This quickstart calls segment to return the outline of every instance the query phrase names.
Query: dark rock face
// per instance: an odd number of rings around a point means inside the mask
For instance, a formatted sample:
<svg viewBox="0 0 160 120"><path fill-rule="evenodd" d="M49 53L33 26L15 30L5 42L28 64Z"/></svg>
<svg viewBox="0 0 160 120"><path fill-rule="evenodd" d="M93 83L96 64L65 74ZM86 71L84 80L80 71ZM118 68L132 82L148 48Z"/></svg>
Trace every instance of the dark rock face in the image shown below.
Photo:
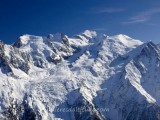
<svg viewBox="0 0 160 120"><path fill-rule="evenodd" d="M27 103L23 102L22 104L13 103L9 103L12 104L8 107L10 108L6 108L6 110L3 114L5 119L6 117L7 119L8 120L36 120L37 116L35 112ZM41 120L40 118L39 120Z"/></svg>
<svg viewBox="0 0 160 120"><path fill-rule="evenodd" d="M5 53L4 45L2 46L1 46L0 61L0 66L3 73L7 73L12 72L12 67L17 68L15 69L19 69L25 72L26 73L28 73L29 69L29 67L28 62L29 62L26 56L25 57L25 53L21 53L16 50L15 49L11 47L11 50L9 54L10 55L10 59ZM19 55L20 57L23 59L19 59ZM17 53L18 55L18 56L16 55Z"/></svg>
<svg viewBox="0 0 160 120"><path fill-rule="evenodd" d="M147 107L142 109L143 110L140 110L136 111L137 108L135 107L132 112L129 112L131 113L127 116L127 120L131 120L131 119L135 118L139 120L160 120L160 108L157 106L153 106L155 105L152 106L148 108ZM138 117L136 117L135 113L134 115L135 112L139 113Z"/></svg>
<svg viewBox="0 0 160 120"><path fill-rule="evenodd" d="M27 103L22 104L25 106L23 106L24 108L23 114L24 115L20 116L20 120L36 120L36 115L35 111L31 108L29 106Z"/></svg>
<svg viewBox="0 0 160 120"><path fill-rule="evenodd" d="M102 115L101 115L99 111L96 110L95 106L85 99L83 98L78 98L78 99L72 107L72 108L76 110L77 109L80 111L76 111L75 110L74 115L75 120L105 120Z"/></svg>
<svg viewBox="0 0 160 120"><path fill-rule="evenodd" d="M75 91L72 92L79 92L76 94L79 94L79 98L78 96L73 104L68 103L68 104L73 111L72 115L73 113L73 116L74 120L108 120L103 117L103 116L97 109L93 103L93 102L90 101L86 99L85 98L82 93L81 94L79 90L81 89L78 89Z"/></svg>
<svg viewBox="0 0 160 120"><path fill-rule="evenodd" d="M142 50L140 55L143 56L141 55L145 56L144 55L148 57L156 56L159 57L160 56L159 52L160 50L157 45L152 42L147 42L149 43L144 44L144 46Z"/></svg>
<svg viewBox="0 0 160 120"><path fill-rule="evenodd" d="M14 47L20 48L22 45L20 38L13 44L13 48Z"/></svg>
<svg viewBox="0 0 160 120"><path fill-rule="evenodd" d="M1 41L0 44L0 66L2 73L6 73L4 74L11 72L12 72L12 70L9 64L10 64L9 61L9 60L5 55L4 43Z"/></svg>

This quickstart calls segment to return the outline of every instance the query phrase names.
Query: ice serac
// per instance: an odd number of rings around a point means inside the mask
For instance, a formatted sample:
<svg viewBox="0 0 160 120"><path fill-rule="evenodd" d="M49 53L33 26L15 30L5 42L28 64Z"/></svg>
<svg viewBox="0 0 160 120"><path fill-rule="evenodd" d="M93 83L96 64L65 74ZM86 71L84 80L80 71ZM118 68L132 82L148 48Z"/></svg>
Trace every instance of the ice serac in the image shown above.
<svg viewBox="0 0 160 120"><path fill-rule="evenodd" d="M85 30L85 31L77 35L70 37L62 33L50 34L46 36L23 35L19 37L17 41L11 45L7 45L0 40L0 119L5 120L5 119L18 120L53 120L57 119L64 120L160 120L160 75L159 77L160 69L160 46L151 42L144 43L125 35L121 34L113 36L109 36L89 30Z"/></svg>

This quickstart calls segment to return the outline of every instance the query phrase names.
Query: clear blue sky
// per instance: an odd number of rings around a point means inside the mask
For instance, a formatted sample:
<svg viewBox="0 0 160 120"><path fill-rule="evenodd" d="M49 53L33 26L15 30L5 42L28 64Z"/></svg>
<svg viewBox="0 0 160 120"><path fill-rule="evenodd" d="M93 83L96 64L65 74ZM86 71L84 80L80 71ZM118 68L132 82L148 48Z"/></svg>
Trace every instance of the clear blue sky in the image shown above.
<svg viewBox="0 0 160 120"><path fill-rule="evenodd" d="M0 39L7 43L13 43L19 36L23 34L46 35L50 33L62 32L70 36L80 33L86 29L95 30L102 33L106 33L108 35L125 34L131 37L145 41L151 40L155 42L160 42L160 0L0 0Z"/></svg>

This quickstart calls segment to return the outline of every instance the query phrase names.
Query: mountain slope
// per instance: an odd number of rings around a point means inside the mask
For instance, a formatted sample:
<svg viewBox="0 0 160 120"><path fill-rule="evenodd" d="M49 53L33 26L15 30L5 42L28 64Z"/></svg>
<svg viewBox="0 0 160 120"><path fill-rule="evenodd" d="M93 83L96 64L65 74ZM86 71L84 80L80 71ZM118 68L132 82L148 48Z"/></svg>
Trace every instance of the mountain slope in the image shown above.
<svg viewBox="0 0 160 120"><path fill-rule="evenodd" d="M0 85L0 119L23 120L53 120L57 118L67 120L134 120L132 119L141 120L160 120L160 114L159 77L160 51L159 46L151 42L143 43L141 41L133 39L125 35L108 36L104 34L100 34L93 31L87 30L71 38L61 33L54 34L50 34L46 37L27 35L20 36L18 40L13 45L7 45L0 41L0 74L1 78Z"/></svg>

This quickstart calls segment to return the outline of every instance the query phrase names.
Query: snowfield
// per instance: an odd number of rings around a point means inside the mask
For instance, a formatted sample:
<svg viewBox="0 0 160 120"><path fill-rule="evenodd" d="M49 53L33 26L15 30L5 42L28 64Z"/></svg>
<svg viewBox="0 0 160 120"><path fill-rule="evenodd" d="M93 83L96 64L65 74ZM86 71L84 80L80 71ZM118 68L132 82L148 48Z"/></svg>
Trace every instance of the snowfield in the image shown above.
<svg viewBox="0 0 160 120"><path fill-rule="evenodd" d="M30 35L26 34L19 37L17 41L11 45L4 44L1 40L0 44L0 120L79 120L160 120L160 50L159 46L151 42L144 43L122 34L113 36L109 36L91 31L87 30L82 33L71 38L61 33L54 34L50 34L46 37Z"/></svg>

